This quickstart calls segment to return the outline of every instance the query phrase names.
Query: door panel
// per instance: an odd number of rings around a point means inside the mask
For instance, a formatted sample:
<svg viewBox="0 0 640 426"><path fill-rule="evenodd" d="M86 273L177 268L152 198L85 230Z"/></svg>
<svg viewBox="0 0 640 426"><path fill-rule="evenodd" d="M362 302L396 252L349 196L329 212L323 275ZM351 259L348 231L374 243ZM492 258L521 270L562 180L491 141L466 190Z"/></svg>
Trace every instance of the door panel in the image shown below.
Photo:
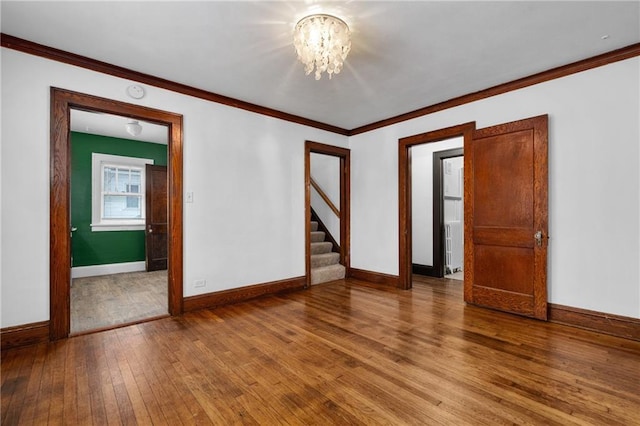
<svg viewBox="0 0 640 426"><path fill-rule="evenodd" d="M475 175L475 226L479 227L490 226L498 226L502 228L529 229L533 226L533 181L531 177L533 162L533 143L531 131L523 131L474 140L474 162L479 166Z"/></svg>
<svg viewBox="0 0 640 426"><path fill-rule="evenodd" d="M167 269L168 239L167 182L167 167L163 166L146 165L146 227L146 270L151 271Z"/></svg>
<svg viewBox="0 0 640 426"><path fill-rule="evenodd" d="M530 294L533 290L533 262L531 250L526 248L493 246L477 244L475 248L476 274L476 281L474 285L525 294Z"/></svg>
<svg viewBox="0 0 640 426"><path fill-rule="evenodd" d="M541 116L475 131L470 147L465 146L465 197L468 201L465 206L465 227L468 231L465 236L465 301L479 305L542 319L547 318L547 290L546 279L548 214L547 209L548 186L547 157L547 116ZM537 232L542 236L539 240L534 237Z"/></svg>

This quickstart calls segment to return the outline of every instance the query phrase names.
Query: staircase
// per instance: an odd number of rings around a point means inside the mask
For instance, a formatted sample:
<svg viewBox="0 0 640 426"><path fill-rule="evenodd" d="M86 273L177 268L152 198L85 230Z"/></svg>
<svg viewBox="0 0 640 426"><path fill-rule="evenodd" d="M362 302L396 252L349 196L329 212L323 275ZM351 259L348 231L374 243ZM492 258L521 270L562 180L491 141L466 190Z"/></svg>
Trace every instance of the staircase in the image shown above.
<svg viewBox="0 0 640 426"><path fill-rule="evenodd" d="M340 259L340 253L332 252L333 244L329 241L325 241L325 232L318 230L318 222L311 220L311 285L337 280L345 278L345 267L339 263Z"/></svg>

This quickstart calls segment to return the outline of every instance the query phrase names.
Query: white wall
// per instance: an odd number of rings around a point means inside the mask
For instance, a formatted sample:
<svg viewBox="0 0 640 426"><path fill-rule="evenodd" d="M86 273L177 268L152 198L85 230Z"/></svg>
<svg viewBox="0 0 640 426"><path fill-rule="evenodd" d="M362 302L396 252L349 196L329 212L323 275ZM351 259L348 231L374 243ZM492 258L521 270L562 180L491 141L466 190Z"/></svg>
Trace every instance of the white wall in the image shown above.
<svg viewBox="0 0 640 426"><path fill-rule="evenodd" d="M186 296L301 276L305 275L304 252L304 141L309 140L346 147L348 142L346 137L148 86L146 97L137 101L127 97L125 89L132 82L3 48L2 53L2 91L1 192L2 196L1 235L1 327L49 320L49 90L52 86L184 114L184 190L194 194L194 202L184 206L184 292ZM206 288L193 289L193 280L206 279Z"/></svg>
<svg viewBox="0 0 640 426"><path fill-rule="evenodd" d="M398 139L475 120L479 128L549 113L549 252L548 275L549 299L551 303L640 318L640 58L637 57L587 71L457 107L351 137L352 179L351 185L352 205L351 265L356 268L398 275Z"/></svg>
<svg viewBox="0 0 640 426"><path fill-rule="evenodd" d="M310 175L336 207L340 210L342 207L340 203L340 158L333 156L315 153L311 153L310 158ZM340 245L340 220L312 186L311 189L311 205L336 242Z"/></svg>
<svg viewBox="0 0 640 426"><path fill-rule="evenodd" d="M433 266L433 153L450 149L463 147L463 137L457 137L446 140L432 143L417 145L410 147L411 168L412 214L412 262L420 265Z"/></svg>

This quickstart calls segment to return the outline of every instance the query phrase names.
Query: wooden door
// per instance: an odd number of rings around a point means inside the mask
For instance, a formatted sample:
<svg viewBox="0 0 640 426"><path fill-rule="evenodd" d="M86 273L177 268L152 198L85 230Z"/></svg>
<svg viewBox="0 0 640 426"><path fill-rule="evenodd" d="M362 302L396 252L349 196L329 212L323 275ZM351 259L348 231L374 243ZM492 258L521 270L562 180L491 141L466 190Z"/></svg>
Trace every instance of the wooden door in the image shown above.
<svg viewBox="0 0 640 426"><path fill-rule="evenodd" d="M146 195L146 270L151 271L167 269L168 237L168 216L167 193L168 182L167 181L167 166L146 165Z"/></svg>
<svg viewBox="0 0 640 426"><path fill-rule="evenodd" d="M547 276L548 178L547 115L476 130L469 147L465 142L465 258L464 297L466 302L545 320L547 316Z"/></svg>

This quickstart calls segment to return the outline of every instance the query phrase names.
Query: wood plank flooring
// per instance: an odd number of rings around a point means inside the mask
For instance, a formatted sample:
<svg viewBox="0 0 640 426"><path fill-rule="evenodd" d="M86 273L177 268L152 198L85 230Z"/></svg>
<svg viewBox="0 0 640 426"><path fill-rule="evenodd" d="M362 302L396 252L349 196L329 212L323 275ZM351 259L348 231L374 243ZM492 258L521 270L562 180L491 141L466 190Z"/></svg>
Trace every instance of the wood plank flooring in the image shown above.
<svg viewBox="0 0 640 426"><path fill-rule="evenodd" d="M337 425L358 424L498 425L503 424L571 425L640 425L640 343L465 305L462 299L462 281L416 278L412 291L393 290L354 280L324 284L302 291L130 326L51 343L5 351L2 355L2 424L97 424L184 424Z"/></svg>

